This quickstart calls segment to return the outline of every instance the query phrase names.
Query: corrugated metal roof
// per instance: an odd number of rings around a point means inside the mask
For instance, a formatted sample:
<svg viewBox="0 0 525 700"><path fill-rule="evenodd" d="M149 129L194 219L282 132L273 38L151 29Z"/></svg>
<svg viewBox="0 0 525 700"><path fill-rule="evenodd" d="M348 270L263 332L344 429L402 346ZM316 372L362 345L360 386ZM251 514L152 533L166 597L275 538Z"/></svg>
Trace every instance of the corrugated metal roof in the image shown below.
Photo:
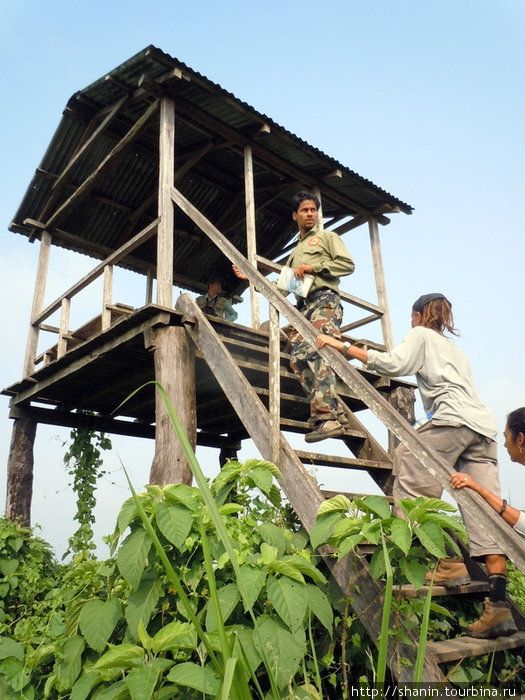
<svg viewBox="0 0 525 700"><path fill-rule="evenodd" d="M86 179L94 173L106 157L155 100L155 90L174 98L176 113L175 139L176 171L185 171L175 185L218 229L225 233L241 252L246 252L243 147L253 146L256 207L257 243L259 255L277 259L295 234L290 212L290 199L299 188L318 186L322 193L323 215L337 224L378 213L382 223L386 223L385 213L399 211L409 214L413 208L310 145L181 62L151 45L70 98L53 137L9 229L32 237L39 230L26 222L30 219L45 223ZM53 243L100 258L117 248L157 217L158 141L158 110L83 198L67 211L53 226ZM197 288L213 271L227 275L231 267L222 254L186 216L177 210L175 214L175 253L174 272L182 287ZM150 240L124 262L128 268L142 271L155 264L155 242ZM112 106L122 99L126 100L113 120L93 141L59 182L59 176L101 123Z"/></svg>

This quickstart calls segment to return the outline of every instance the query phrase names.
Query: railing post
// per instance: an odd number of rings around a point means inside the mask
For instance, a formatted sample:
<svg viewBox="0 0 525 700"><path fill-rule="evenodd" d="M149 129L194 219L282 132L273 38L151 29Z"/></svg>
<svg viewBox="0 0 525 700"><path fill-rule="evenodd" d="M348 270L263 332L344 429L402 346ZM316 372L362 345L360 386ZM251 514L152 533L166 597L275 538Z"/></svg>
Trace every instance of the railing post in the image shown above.
<svg viewBox="0 0 525 700"><path fill-rule="evenodd" d="M394 346L390 315L384 273L377 220L372 216L368 222L372 256L378 302L383 311L381 318L381 322L383 338L383 342L387 350L391 350Z"/></svg>
<svg viewBox="0 0 525 700"><path fill-rule="evenodd" d="M24 376L29 376L33 373L35 366L35 359L37 351L39 335L39 326L35 324L35 320L42 310L45 292L49 262L50 249L52 237L48 231L44 230L41 235L39 256L37 270L33 299L31 315L31 320L26 348L26 352L24 364Z"/></svg>
<svg viewBox="0 0 525 700"><path fill-rule="evenodd" d="M108 264L104 269L103 299L101 323L101 328L103 331L108 329L111 324L111 312L110 307L112 303L113 283L113 266Z"/></svg>
<svg viewBox="0 0 525 700"><path fill-rule="evenodd" d="M61 311L59 331L59 336L57 350L57 358L63 357L67 350L67 336L69 332L69 325L70 313L71 299L67 297L62 300L61 307Z"/></svg>

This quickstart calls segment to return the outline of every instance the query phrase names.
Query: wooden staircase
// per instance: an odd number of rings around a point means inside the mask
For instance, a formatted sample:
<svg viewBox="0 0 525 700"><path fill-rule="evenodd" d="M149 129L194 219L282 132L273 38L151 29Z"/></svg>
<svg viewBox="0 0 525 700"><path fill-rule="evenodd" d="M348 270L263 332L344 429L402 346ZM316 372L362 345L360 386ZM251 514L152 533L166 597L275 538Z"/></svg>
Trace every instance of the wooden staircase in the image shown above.
<svg viewBox="0 0 525 700"><path fill-rule="evenodd" d="M338 439L347 446L352 456L343 457L292 448L282 433L287 432L304 434L308 429L309 402L302 394L297 380L289 368L289 356L279 350L280 395L277 426L272 429L272 415L270 410L271 382L269 368L272 362L267 343L252 343L235 337L239 330L204 316L191 297L182 294L175 307L183 315L183 320L200 356L204 359L242 423L246 432L242 437L250 436L263 457L277 463L282 473L281 487L306 529L310 531L314 524L317 511L324 498L332 496L334 492L321 492L304 466L334 467L367 471L387 496L391 495L392 463L387 453L357 418L354 412L366 406L365 401L353 387L341 382L339 389L341 404L348 418L346 432ZM326 561L342 591L346 594L351 581L354 612L358 615L372 639L378 639L382 609L382 586L372 578L366 556L350 555L337 563L328 555ZM447 683L439 664L505 649L517 649L525 646L525 618L520 609L511 604L519 631L511 637L502 637L495 640L476 640L465 636L427 645L423 680L432 683ZM485 570L465 553L465 561L474 580L471 584L448 590L440 586L434 586L433 596L462 595L476 596L480 600L487 594L488 584ZM391 672L398 682L411 682L418 641L408 632L412 644L403 646L401 656L410 661L408 666L391 662ZM361 371L362 380L377 396L376 401L386 401L380 393L387 394L393 387L377 376ZM399 592L407 596L422 595L405 585ZM333 367L339 359L347 364L336 352L329 356ZM287 318L297 314L300 331L302 317L292 308ZM419 440L419 436L409 427L409 431Z"/></svg>

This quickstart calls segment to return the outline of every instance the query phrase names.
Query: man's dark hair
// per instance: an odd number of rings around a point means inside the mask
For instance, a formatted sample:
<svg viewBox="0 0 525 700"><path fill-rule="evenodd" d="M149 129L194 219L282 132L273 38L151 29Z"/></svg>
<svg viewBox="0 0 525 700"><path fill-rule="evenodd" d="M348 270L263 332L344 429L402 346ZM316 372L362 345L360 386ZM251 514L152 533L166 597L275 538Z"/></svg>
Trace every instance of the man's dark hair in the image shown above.
<svg viewBox="0 0 525 700"><path fill-rule="evenodd" d="M320 202L317 196L311 192L306 190L302 190L293 197L292 202L293 211L296 212L302 202L307 200L312 201L315 203L317 209L321 208L320 207Z"/></svg>

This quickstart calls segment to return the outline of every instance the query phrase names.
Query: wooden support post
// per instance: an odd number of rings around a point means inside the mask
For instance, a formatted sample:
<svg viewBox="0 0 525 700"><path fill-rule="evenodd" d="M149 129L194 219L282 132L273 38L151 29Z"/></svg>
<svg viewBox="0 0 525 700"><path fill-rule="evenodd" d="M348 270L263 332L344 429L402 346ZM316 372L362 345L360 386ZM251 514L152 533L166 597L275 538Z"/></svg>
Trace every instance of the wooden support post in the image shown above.
<svg viewBox="0 0 525 700"><path fill-rule="evenodd" d="M254 186L252 149L251 146L246 146L244 150L245 197L246 217L247 247L247 260L257 269L257 258L255 215ZM252 327L256 329L260 328L260 318L258 294L254 286L250 283L250 299L252 323Z"/></svg>
<svg viewBox="0 0 525 700"><path fill-rule="evenodd" d="M378 303L383 311L381 321L383 340L387 350L391 350L394 346L390 315L385 280L382 258L377 220L373 217L368 220L372 256L377 293Z"/></svg>
<svg viewBox="0 0 525 700"><path fill-rule="evenodd" d="M319 205L318 212L318 218L319 224L321 229L324 229L323 215L322 204L322 198L320 189L317 185L312 188L312 193L317 197L320 203Z"/></svg>
<svg viewBox="0 0 525 700"><path fill-rule="evenodd" d="M173 100L166 98L162 98L160 112L159 159L158 212L160 220L157 231L157 303L161 306L172 308L173 304L173 265L174 213L171 192L174 182L175 154L175 106Z"/></svg>
<svg viewBox="0 0 525 700"><path fill-rule="evenodd" d="M61 311L59 335L57 350L57 358L63 357L67 350L67 336L69 333L69 325L71 301L70 297L66 297L62 299L61 306Z"/></svg>
<svg viewBox="0 0 525 700"><path fill-rule="evenodd" d="M42 310L45 292L49 260L51 241L51 234L47 231L43 231L41 235L39 257L33 298L33 302L31 316L31 323L29 331L24 366L24 376L30 376L34 370L34 364L37 351L39 334L39 327L35 324L35 320Z"/></svg>
<svg viewBox="0 0 525 700"><path fill-rule="evenodd" d="M34 461L33 450L36 433L37 421L24 417L15 419L13 426L7 470L6 517L25 527L31 527L31 506L33 483L33 469Z"/></svg>
<svg viewBox="0 0 525 700"><path fill-rule="evenodd" d="M153 297L153 292L154 276L153 272L151 268L147 269L146 283L146 287L145 304L148 305L152 303Z"/></svg>
<svg viewBox="0 0 525 700"><path fill-rule="evenodd" d="M152 331L146 339L146 344L154 353L155 379L164 389L169 397L193 448L196 446L196 409L195 364L193 345L188 342L185 328L168 326ZM156 412L155 453L150 474L150 484L184 483L190 485L192 481L192 474L169 417L163 398L157 389L156 394Z"/></svg>
<svg viewBox="0 0 525 700"><path fill-rule="evenodd" d="M103 298L101 322L101 327L103 331L108 329L111 324L111 312L110 307L112 303L113 287L113 265L109 265L104 268Z"/></svg>

